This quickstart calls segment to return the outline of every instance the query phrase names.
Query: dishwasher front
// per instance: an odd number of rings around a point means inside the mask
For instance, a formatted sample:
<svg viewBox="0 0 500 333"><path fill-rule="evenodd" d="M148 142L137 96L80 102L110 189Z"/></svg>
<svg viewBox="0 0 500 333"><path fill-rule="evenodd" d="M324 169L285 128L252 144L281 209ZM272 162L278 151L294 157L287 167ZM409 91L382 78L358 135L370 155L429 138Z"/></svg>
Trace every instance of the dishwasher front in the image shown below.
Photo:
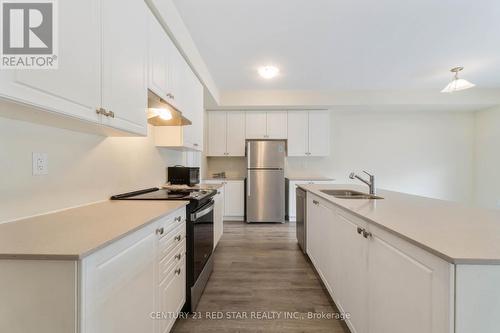
<svg viewBox="0 0 500 333"><path fill-rule="evenodd" d="M303 252L306 253L306 191L298 187L296 189L296 235L298 243Z"/></svg>

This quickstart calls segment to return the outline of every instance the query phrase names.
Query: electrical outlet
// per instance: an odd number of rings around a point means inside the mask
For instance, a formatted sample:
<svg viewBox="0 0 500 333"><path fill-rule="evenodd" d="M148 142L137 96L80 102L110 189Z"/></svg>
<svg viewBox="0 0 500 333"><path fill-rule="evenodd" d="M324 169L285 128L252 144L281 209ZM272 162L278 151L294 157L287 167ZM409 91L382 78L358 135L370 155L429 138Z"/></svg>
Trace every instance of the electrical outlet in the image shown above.
<svg viewBox="0 0 500 333"><path fill-rule="evenodd" d="M33 175L47 175L48 173L48 154L46 153L35 153L35 151L32 155L33 169Z"/></svg>

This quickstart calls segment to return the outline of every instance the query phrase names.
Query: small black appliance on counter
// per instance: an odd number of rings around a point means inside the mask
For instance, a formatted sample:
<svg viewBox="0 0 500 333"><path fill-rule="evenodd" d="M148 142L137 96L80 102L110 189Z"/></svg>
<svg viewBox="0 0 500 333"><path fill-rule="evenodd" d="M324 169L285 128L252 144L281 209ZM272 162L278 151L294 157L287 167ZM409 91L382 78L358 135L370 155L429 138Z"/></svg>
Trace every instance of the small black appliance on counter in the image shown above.
<svg viewBox="0 0 500 333"><path fill-rule="evenodd" d="M200 183L200 169L201 168L197 167L172 166L174 167L168 167L168 175L167 179L170 184L175 185L184 185L193 186Z"/></svg>

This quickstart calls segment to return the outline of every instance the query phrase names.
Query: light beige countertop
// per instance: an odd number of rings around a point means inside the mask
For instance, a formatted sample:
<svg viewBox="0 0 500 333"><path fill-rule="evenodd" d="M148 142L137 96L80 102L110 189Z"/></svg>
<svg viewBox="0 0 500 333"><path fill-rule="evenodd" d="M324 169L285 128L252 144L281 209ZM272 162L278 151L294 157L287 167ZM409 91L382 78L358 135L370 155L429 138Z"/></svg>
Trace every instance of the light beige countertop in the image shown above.
<svg viewBox="0 0 500 333"><path fill-rule="evenodd" d="M352 185L298 185L302 188L367 221L375 224L439 256L449 262L457 264L500 264L500 211L478 208L457 203L383 190L377 191L377 195L385 198L378 200L354 199L341 199L319 192L323 189L352 189L363 192L368 192L368 187Z"/></svg>
<svg viewBox="0 0 500 333"><path fill-rule="evenodd" d="M62 260L79 260L101 248L187 205L189 201L152 201L134 200L110 201L83 206L3 224L0 224L0 259L39 259Z"/></svg>

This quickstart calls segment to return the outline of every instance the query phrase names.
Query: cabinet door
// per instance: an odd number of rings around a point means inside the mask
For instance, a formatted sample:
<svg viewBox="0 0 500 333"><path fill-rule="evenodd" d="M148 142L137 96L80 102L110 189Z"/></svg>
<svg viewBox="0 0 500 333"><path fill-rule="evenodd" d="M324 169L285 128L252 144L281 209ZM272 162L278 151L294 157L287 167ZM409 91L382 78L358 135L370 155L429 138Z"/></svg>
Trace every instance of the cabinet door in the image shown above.
<svg viewBox="0 0 500 333"><path fill-rule="evenodd" d="M168 84L168 98L166 101L178 109L182 112L184 112L182 103L183 99L182 92L183 94L183 80L187 71L186 69L187 65L175 45L169 40L169 61L168 65L169 69Z"/></svg>
<svg viewBox="0 0 500 333"><path fill-rule="evenodd" d="M114 118L108 117L103 117L103 124L116 128L142 135L147 135L147 118L146 114L147 102L147 85L146 81L147 65L146 61L148 44L146 39L148 28L148 9L143 0L131 0L127 1L113 0L101 0L102 10L103 61L102 74L102 105L106 110L114 112Z"/></svg>
<svg viewBox="0 0 500 333"><path fill-rule="evenodd" d="M154 15L150 11L149 16L148 52L148 88L164 100L167 100L168 78L168 62L169 44L170 42L166 33Z"/></svg>
<svg viewBox="0 0 500 333"><path fill-rule="evenodd" d="M156 268L156 246L155 223L136 232L85 258L82 263L82 298L83 302L82 315L82 333L124 333L153 332L155 327L155 321L150 319L150 314L155 308L156 280L155 276Z"/></svg>
<svg viewBox="0 0 500 333"><path fill-rule="evenodd" d="M307 239L307 253L329 292L331 292L331 288L326 274L329 266L329 260L327 250L328 245L327 240L328 227L330 222L328 216L331 215L330 212L323 203L321 199L311 193L307 193L307 207L306 211L307 215L307 231L306 235Z"/></svg>
<svg viewBox="0 0 500 333"><path fill-rule="evenodd" d="M287 139L287 111L271 111L267 113L267 138L274 139Z"/></svg>
<svg viewBox="0 0 500 333"><path fill-rule="evenodd" d="M203 150L203 123L204 119L203 98L203 87L196 76L184 61L184 65L186 68L186 74L184 80L184 86L182 90L182 105L181 105L184 116L191 120L192 124L188 126L183 126L183 145L188 148L200 151Z"/></svg>
<svg viewBox="0 0 500 333"><path fill-rule="evenodd" d="M267 120L266 111L247 111L245 113L245 117L246 139L263 139L267 138L267 126L266 124Z"/></svg>
<svg viewBox="0 0 500 333"><path fill-rule="evenodd" d="M308 143L309 147L308 151L310 156L328 156L330 153L330 115L328 111L309 111L309 120Z"/></svg>
<svg viewBox="0 0 500 333"><path fill-rule="evenodd" d="M160 284L158 296L159 296L159 306L158 311L163 315L167 316L167 318L158 319L159 333L169 333L175 322L175 315L180 311L186 300L186 263L184 258L181 263L171 270L166 279ZM146 333L151 331L136 331Z"/></svg>
<svg viewBox="0 0 500 333"><path fill-rule="evenodd" d="M0 77L0 96L15 100L30 105L34 105L55 112L97 123L100 121L95 109L101 106L100 64L101 60L99 0L84 1L74 0L59 1L59 62L58 69L50 70L2 70Z"/></svg>
<svg viewBox="0 0 500 333"><path fill-rule="evenodd" d="M403 332L416 333L453 332L452 320L453 288L453 265L394 236L379 228L369 225L372 236L369 240L369 268L367 277L369 294L368 301L369 320L368 325L371 333ZM398 314L395 316L386 316L390 313Z"/></svg>
<svg viewBox="0 0 500 333"><path fill-rule="evenodd" d="M288 156L307 156L309 152L308 139L308 111L290 111L287 118L288 120Z"/></svg>
<svg viewBox="0 0 500 333"><path fill-rule="evenodd" d="M240 217L244 216L244 181L227 181L224 188L225 193L224 198L225 196L225 216L232 217Z"/></svg>
<svg viewBox="0 0 500 333"><path fill-rule="evenodd" d="M332 231L329 234L328 244L336 244L329 247L330 269L327 273L328 278L332 287L333 296L342 311L351 314L351 318L346 321L352 332L368 332L367 321L368 310L367 305L367 275L368 265L367 261L368 241L358 232L358 228L366 229L367 225L364 221L350 217L337 210L331 222Z"/></svg>
<svg viewBox="0 0 500 333"><path fill-rule="evenodd" d="M227 129L226 122L226 111L207 111L208 123L208 156L226 156L226 139L227 135L226 130Z"/></svg>
<svg viewBox="0 0 500 333"><path fill-rule="evenodd" d="M226 150L228 156L245 156L245 112L241 111L228 111L227 114L227 137L226 142L227 152Z"/></svg>

